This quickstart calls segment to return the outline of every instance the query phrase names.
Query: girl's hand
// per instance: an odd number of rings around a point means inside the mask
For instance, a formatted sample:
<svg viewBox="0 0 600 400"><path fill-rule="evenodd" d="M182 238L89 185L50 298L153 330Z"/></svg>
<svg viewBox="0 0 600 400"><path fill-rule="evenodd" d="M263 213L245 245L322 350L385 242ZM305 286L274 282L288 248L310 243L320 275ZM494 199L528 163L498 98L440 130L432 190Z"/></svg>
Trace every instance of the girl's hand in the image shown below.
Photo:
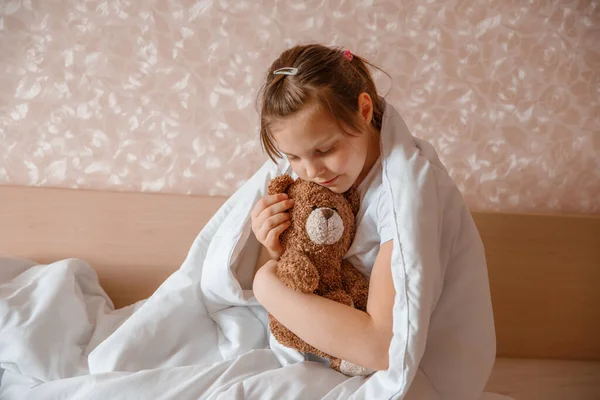
<svg viewBox="0 0 600 400"><path fill-rule="evenodd" d="M279 259L283 252L279 237L282 232L290 226L290 215L286 211L293 206L294 200L288 198L287 194L276 194L274 195L267 195L261 198L256 204L251 212L252 225L252 229L257 239L268 251L272 259Z"/></svg>

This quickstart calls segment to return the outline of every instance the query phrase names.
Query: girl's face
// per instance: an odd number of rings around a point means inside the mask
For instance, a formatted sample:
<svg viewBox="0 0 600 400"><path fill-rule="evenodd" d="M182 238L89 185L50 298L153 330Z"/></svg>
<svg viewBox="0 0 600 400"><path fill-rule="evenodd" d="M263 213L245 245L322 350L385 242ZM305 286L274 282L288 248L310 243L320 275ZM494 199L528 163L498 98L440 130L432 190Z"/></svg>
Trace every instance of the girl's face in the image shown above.
<svg viewBox="0 0 600 400"><path fill-rule="evenodd" d="M379 135L369 129L364 132L348 134L342 128L327 112L318 107L307 107L294 115L273 124L273 136L278 148L283 155L288 157L293 170L302 179L314 182L326 187L336 193L342 193L349 189L354 183L359 184L370 169L379 154ZM371 118L372 111L368 110L360 114L365 116L365 122Z"/></svg>

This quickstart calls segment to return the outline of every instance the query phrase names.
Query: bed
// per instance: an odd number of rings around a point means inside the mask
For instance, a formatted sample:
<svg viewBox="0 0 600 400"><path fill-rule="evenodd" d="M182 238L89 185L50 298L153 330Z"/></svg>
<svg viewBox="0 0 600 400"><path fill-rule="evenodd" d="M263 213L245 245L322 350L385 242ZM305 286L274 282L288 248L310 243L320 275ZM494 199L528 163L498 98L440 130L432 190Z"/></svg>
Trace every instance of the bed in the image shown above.
<svg viewBox="0 0 600 400"><path fill-rule="evenodd" d="M517 399L600 399L600 246L600 218L592 216L514 214L472 211L485 246L488 262L497 336L498 359L487 389ZM151 295L166 278L181 265L195 236L223 202L224 198L174 195L2 186L0 190L0 254L48 263L67 258L80 258L94 267L102 286L117 308L128 306Z"/></svg>

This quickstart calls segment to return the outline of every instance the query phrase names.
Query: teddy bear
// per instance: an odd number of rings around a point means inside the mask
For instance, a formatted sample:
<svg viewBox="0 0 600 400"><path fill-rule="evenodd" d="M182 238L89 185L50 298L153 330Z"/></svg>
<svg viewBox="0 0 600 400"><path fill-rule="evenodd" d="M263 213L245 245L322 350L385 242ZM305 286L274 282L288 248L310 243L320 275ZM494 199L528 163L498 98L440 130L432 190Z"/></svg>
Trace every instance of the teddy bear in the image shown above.
<svg viewBox="0 0 600 400"><path fill-rule="evenodd" d="M280 236L280 242L284 250L277 264L276 273L279 279L290 288L305 293L313 293L366 312L369 282L351 263L342 258L351 245L355 232L355 217L359 210L360 200L358 192L352 188L342 194L335 193L320 185L299 178L295 180L290 175L280 175L269 181L268 194L286 193L290 199L295 199L294 206L289 211L291 224ZM269 313L269 324L271 332L277 341L283 345L305 353L311 353L330 360L330 367L349 376L368 375L373 371L329 355L309 345L285 327Z"/></svg>

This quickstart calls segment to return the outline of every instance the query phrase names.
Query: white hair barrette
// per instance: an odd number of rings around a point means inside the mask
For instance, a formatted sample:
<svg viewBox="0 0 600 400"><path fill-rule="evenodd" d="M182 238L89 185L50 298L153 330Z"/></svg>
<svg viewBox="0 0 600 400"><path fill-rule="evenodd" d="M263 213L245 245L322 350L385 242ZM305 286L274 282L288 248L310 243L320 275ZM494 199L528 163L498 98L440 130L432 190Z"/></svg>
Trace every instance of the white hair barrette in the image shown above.
<svg viewBox="0 0 600 400"><path fill-rule="evenodd" d="M298 72L298 68L292 67L284 67L278 69L273 72L274 75L289 75L293 76L297 74Z"/></svg>

